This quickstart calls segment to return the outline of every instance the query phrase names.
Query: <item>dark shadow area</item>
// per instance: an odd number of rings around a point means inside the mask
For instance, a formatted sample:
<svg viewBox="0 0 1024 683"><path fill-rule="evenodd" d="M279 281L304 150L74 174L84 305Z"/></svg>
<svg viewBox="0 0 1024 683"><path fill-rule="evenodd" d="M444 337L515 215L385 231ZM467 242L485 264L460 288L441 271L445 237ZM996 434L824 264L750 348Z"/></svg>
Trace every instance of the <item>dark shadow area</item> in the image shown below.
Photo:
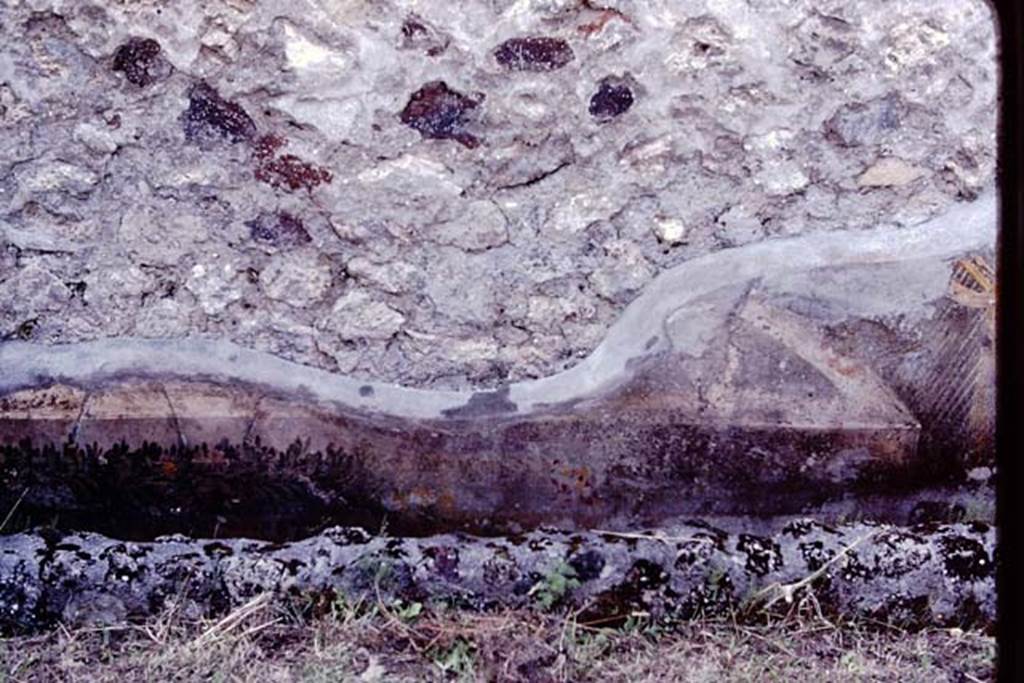
<svg viewBox="0 0 1024 683"><path fill-rule="evenodd" d="M180 534L196 538L244 538L280 542L300 541L333 526L353 526L398 537L422 537L453 532L485 536L511 535L548 525L547 520L477 515L431 509L397 510L385 504L386 495L376 489L356 458L337 453L304 452L299 446L280 452L252 445L164 449L150 442L134 450L122 444L106 451L66 444L60 450L48 445L39 449L28 440L0 449L4 472L0 509L6 511L2 534L14 534L35 527L94 532L127 541L149 541L163 535ZM991 494L994 478L964 482L962 473L956 476L896 479L858 487L842 493L792 485L793 495L780 501L777 489L721 497L716 504L696 504L691 513L665 517L635 511L593 520L565 520L562 527L624 529L658 526L692 518L713 519L727 527L772 527L789 517L812 517L829 523L865 519L902 525L991 520ZM621 510L630 510L629 501L621 501Z"/></svg>
<svg viewBox="0 0 1024 683"><path fill-rule="evenodd" d="M996 449L1000 480L997 490L997 522L1000 559L997 565L997 588L1000 602L998 617L1000 636L998 681L1024 680L1024 629L1020 629L1024 608L1024 598L1019 585L1020 569L1018 555L1009 550L1019 537L1020 521L1018 486L1021 479L1020 455L1024 433L1021 404L1021 390L1024 385L1024 364L1022 330L1024 326L1024 284L1021 279L1024 267L1024 176L1022 172L1024 139L1019 120L1024 104L1024 62L1021 45L1024 40L1024 7L1013 0L992 1L997 24L1000 67L1000 106L998 163L1001 219L998 246L999 255L998 268L999 294L997 304L998 335L997 342L997 400Z"/></svg>
<svg viewBox="0 0 1024 683"><path fill-rule="evenodd" d="M331 525L358 526L375 531L390 527L384 510L370 499L353 492L327 494L318 491L308 478L291 468L304 454L280 454L275 461L257 456L259 447L239 449L227 445L215 448L165 449L151 443L134 450L122 445L101 453L66 443L61 451L49 446L40 449L25 441L17 447L5 447L2 452L6 480L0 496L0 509L12 511L2 533L15 533L31 527L46 526L63 530L92 531L125 540L146 541L162 535L179 534L200 538L242 537L282 542L307 537ZM401 534L422 535L424 531L405 527L391 530ZM321 477L338 473L322 467Z"/></svg>

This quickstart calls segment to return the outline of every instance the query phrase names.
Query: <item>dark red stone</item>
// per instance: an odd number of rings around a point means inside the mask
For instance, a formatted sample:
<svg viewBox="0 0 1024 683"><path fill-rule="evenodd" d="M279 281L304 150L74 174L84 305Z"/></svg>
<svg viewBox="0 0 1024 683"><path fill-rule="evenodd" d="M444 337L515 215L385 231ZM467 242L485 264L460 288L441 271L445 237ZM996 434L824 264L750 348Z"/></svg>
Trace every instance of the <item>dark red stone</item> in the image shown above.
<svg viewBox="0 0 1024 683"><path fill-rule="evenodd" d="M563 67L574 59L574 54L568 43L564 39L547 37L521 37L507 40L498 46L493 53L500 65L515 71L552 71Z"/></svg>
<svg viewBox="0 0 1024 683"><path fill-rule="evenodd" d="M291 191L302 189L311 190L323 183L330 183L333 175L326 169L304 161L295 155L287 154L265 160L256 167L255 177L259 180L275 187L285 187Z"/></svg>
<svg viewBox="0 0 1024 683"><path fill-rule="evenodd" d="M634 96L629 86L615 79L605 79L600 82L598 89L591 98L589 104L589 112L593 117L603 120L609 120L618 116L630 109L634 101Z"/></svg>
<svg viewBox="0 0 1024 683"><path fill-rule="evenodd" d="M122 72L127 80L135 85L142 87L149 85L157 79L156 68L159 63L160 45L154 39L132 38L116 49L112 70Z"/></svg>
<svg viewBox="0 0 1024 683"><path fill-rule="evenodd" d="M215 89L203 82L199 82L189 90L189 106L184 115L184 131L187 139L191 141L206 137L217 137L229 139L232 143L254 139L257 131L253 120L239 104L223 99Z"/></svg>
<svg viewBox="0 0 1024 683"><path fill-rule="evenodd" d="M258 139L254 144L254 153L257 158L271 158L281 148L287 144L286 139L274 134L266 134Z"/></svg>
<svg viewBox="0 0 1024 683"><path fill-rule="evenodd" d="M277 151L288 144L286 138L273 134L267 134L257 139L252 147L255 161L255 177L259 180L275 187L283 187L291 191L302 189L311 190L323 183L331 183L332 175L327 169L307 162L292 154L276 155Z"/></svg>
<svg viewBox="0 0 1024 683"><path fill-rule="evenodd" d="M469 148L476 148L480 143L479 138L469 132L470 112L478 107L483 95L473 98L450 88L444 81L433 81L427 83L412 95L400 115L400 121L420 132L423 137L435 139L452 139Z"/></svg>

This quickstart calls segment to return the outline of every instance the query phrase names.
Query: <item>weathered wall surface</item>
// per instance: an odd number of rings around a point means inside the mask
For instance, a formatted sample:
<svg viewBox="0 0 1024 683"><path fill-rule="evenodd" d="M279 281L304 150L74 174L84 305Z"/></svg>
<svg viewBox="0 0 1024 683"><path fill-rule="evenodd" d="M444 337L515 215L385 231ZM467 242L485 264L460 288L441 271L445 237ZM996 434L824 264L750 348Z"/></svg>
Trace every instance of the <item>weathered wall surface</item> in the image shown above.
<svg viewBox="0 0 1024 683"><path fill-rule="evenodd" d="M349 518L360 510L406 527L503 531L549 523L579 527L656 523L679 514L789 514L809 511L829 499L953 483L992 461L993 284L980 257L953 258L989 245L994 235L994 196L988 194L914 228L865 231L836 242L830 235L808 235L725 250L686 262L664 273L625 311L593 354L566 372L489 391L426 391L348 377L292 363L223 341L113 340L55 346L9 340L0 350L0 461L6 468L0 506L21 504L30 519L72 512L79 523L146 518L159 528L193 529L196 520L219 516L234 530L265 503L269 515L317 528L321 509L328 518ZM886 519L903 516L890 498Z"/></svg>
<svg viewBox="0 0 1024 683"><path fill-rule="evenodd" d="M117 337L225 339L304 364L365 379L436 388L494 387L508 381L546 376L578 362L596 347L618 316L660 272L699 255L777 237L911 225L973 200L993 181L996 106L995 35L989 10L981 1L811 2L508 2L92 2L35 0L3 3L0 13L0 339L53 343Z"/></svg>

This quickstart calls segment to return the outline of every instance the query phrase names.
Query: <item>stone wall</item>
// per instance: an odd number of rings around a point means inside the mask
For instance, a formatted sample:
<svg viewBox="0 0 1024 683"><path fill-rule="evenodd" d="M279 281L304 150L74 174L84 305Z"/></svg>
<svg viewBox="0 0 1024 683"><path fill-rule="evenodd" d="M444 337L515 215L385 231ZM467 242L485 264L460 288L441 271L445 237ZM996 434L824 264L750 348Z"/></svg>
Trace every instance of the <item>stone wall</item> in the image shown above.
<svg viewBox="0 0 1024 683"><path fill-rule="evenodd" d="M548 375L571 366L593 351L625 307L661 272L696 256L776 237L910 225L972 200L993 181L996 107L995 31L990 11L981 0L874 2L583 2L532 0L488 2L136 1L119 3L25 0L0 8L0 132L0 337L50 344L116 337L226 339L297 362L357 377L431 388L479 388Z"/></svg>
<svg viewBox="0 0 1024 683"><path fill-rule="evenodd" d="M991 12L982 0L792 1L471 0L466 2L289 0L13 0L0 6L0 519L0 632L28 631L58 623L107 623L142 616L180 599L191 616L223 612L264 591L288 599L440 600L468 607L586 607L593 619L623 619L636 609L667 620L746 611L780 599L898 623L991 626L994 619L992 496L994 446L996 35ZM390 522L401 538L366 534ZM781 515L797 520L761 532Z"/></svg>

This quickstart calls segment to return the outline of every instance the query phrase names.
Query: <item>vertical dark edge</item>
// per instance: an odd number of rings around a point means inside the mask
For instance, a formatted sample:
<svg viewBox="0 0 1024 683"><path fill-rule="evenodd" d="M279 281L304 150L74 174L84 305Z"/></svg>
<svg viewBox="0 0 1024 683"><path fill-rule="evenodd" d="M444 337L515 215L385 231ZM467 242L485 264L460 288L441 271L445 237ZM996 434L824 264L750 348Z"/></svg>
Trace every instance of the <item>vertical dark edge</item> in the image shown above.
<svg viewBox="0 0 1024 683"><path fill-rule="evenodd" d="M1024 195L1021 170L1024 157L1022 107L1024 96L1024 54L1024 13L1020 0L995 0L998 23L998 45L1000 64L1000 118L998 131L999 149L998 171L1001 188L998 267L997 406L997 562L998 618L998 681L1024 681L1024 625L1021 583L1024 579L1014 546L1020 541L1021 511L1018 504L1021 494L1022 420L1024 416L1024 341L1021 334L1024 303L1021 293L1021 273L1024 262L1022 250L1022 202Z"/></svg>

